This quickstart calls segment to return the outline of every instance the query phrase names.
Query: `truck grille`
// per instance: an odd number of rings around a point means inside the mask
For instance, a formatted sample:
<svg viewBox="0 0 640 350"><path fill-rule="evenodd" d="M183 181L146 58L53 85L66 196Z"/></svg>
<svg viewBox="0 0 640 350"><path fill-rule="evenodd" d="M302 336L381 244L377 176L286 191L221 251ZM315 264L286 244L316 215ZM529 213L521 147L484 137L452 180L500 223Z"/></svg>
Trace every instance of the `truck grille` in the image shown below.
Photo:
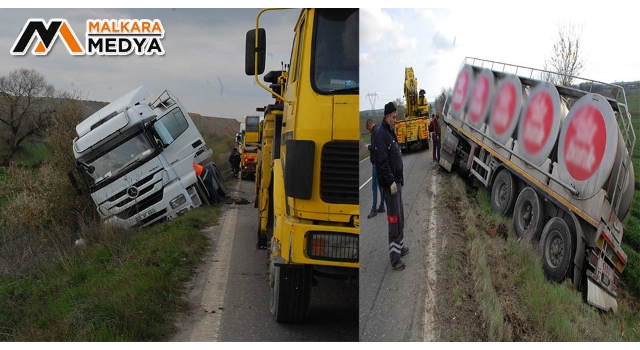
<svg viewBox="0 0 640 350"><path fill-rule="evenodd" d="M307 242L305 251L308 256L313 259L344 262L359 262L359 236L357 235L343 233L316 231L310 231L307 235Z"/></svg>
<svg viewBox="0 0 640 350"><path fill-rule="evenodd" d="M118 217L125 220L135 215L139 212L142 212L147 209L159 202L163 199L163 191L160 191L154 194L149 197L142 200L138 200L138 201L128 208L117 214Z"/></svg>
<svg viewBox="0 0 640 350"><path fill-rule="evenodd" d="M359 191L358 186L359 176L358 145L357 141L334 141L325 144L322 153L320 180L320 189L321 199L325 202L339 204L359 204Z"/></svg>

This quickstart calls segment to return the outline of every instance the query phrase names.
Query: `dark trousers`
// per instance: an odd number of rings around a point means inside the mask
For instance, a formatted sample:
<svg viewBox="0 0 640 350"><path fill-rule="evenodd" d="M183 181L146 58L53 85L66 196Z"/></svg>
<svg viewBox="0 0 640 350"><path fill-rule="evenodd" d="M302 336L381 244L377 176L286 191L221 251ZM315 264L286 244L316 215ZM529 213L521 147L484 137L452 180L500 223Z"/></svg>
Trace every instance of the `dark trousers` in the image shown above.
<svg viewBox="0 0 640 350"><path fill-rule="evenodd" d="M376 165L374 163L372 166L372 185L373 197L372 210L375 210L377 205L377 198L378 190L380 193L380 204L381 206L384 202L383 191L381 186L380 188L377 177Z"/></svg>
<svg viewBox="0 0 640 350"><path fill-rule="evenodd" d="M438 138L432 137L433 145L432 149L433 159L439 161L440 157L440 139Z"/></svg>
<svg viewBox="0 0 640 350"><path fill-rule="evenodd" d="M389 188L383 188L384 197L387 207L388 230L390 261L392 266L396 264L400 258L401 251L404 246L403 240L404 220L404 215L402 197L402 187L397 183L397 194L392 196Z"/></svg>

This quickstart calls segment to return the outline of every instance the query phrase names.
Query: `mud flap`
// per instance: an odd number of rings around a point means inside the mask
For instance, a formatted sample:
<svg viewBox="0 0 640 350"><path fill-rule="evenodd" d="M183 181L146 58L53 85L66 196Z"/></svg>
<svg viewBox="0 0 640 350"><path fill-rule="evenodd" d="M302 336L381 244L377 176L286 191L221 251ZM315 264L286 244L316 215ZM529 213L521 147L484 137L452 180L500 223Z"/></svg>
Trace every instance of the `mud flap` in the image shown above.
<svg viewBox="0 0 640 350"><path fill-rule="evenodd" d="M607 311L612 310L615 314L618 311L617 302L614 297L604 290L591 280L591 278L587 278L588 285L587 286L587 302L592 305Z"/></svg>

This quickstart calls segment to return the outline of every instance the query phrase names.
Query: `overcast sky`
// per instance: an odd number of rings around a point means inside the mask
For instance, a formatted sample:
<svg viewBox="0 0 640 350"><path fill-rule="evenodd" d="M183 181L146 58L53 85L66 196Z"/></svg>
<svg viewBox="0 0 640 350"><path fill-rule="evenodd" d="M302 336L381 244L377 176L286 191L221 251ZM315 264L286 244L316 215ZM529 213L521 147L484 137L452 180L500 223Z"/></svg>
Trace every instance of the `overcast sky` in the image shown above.
<svg viewBox="0 0 640 350"><path fill-rule="evenodd" d="M637 15L628 6L616 5L614 0L592 6L585 2L550 6L551 1L544 0L533 2L510 2L506 4L487 4L481 7L469 7L457 6L451 9L381 9L363 8L360 12L361 33L360 48L360 110L371 110L371 99L366 96L376 94L375 108L383 108L385 103L403 97L403 90L405 67L413 67L419 89L425 89L427 97L430 102L439 94L442 88L452 87L465 57L473 57L543 69L544 60L551 55L560 24L575 25L575 33L581 36L580 52L586 61L582 77L607 83L640 80L640 46L635 39L639 30Z"/></svg>
<svg viewBox="0 0 640 350"><path fill-rule="evenodd" d="M110 101L140 85L145 85L153 95L169 89L187 106L188 111L206 115L240 119L245 115L256 114L255 108L272 102L270 95L255 84L253 78L244 74L245 32L254 27L258 9L33 9L0 9L0 74L5 75L15 68L36 68L58 89L68 91L82 91L88 100ZM451 87L465 57L475 57L539 68L551 54L560 24L573 24L581 38L581 51L585 60L583 77L607 83L640 80L640 47L633 40L638 27L634 12L621 10L621 6L589 6L577 3L549 8L550 0L540 0L533 5L521 6L488 2L482 7L466 7L464 2L451 2L453 8L427 9L404 8L388 9L360 8L360 110L371 109L371 100L367 95L376 93L375 108L382 108L386 102L402 98L405 67L413 67L420 88L425 90L431 102L443 88ZM37 57L29 53L23 56L11 56L9 51L29 18L65 18L84 45L87 19L160 19L165 30L165 37L161 40L165 56L71 56L59 38L48 55ZM280 61L289 62L294 25L299 13L298 9L279 12L268 12L261 17L261 26L267 29L267 71L280 68Z"/></svg>
<svg viewBox="0 0 640 350"><path fill-rule="evenodd" d="M33 68L42 73L55 88L69 92L81 91L87 99L108 102L132 90L140 85L144 85L153 97L167 89L179 98L189 111L205 115L240 119L246 115L257 115L256 108L272 102L271 95L257 85L252 77L244 74L245 34L250 29L255 28L255 19L260 9L32 9L0 9L0 75L4 76L16 68ZM162 56L140 56L133 54L126 56L73 56L69 54L62 39L58 38L47 56L35 56L29 51L25 56L12 56L9 51L29 18L43 18L46 22L54 18L66 19L77 36L81 44L85 46L86 23L87 19L160 19L166 35L160 41L166 53ZM262 14L260 25L267 30L267 63L265 72L280 69L280 61L289 62L294 26L300 10L279 11Z"/></svg>

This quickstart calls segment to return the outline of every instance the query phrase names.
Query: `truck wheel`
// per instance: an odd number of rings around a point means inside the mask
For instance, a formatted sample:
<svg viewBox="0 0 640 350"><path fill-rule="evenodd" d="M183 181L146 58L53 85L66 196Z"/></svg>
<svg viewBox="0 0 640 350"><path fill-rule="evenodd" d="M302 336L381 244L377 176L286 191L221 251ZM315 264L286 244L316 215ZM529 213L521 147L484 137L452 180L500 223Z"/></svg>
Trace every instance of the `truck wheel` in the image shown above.
<svg viewBox="0 0 640 350"><path fill-rule="evenodd" d="M213 163L209 163L211 172L212 170L213 177L216 181L218 185L217 191L220 197L224 197L228 194L228 190L225 183L224 179L220 171L217 166Z"/></svg>
<svg viewBox="0 0 640 350"><path fill-rule="evenodd" d="M289 323L302 322L308 315L311 288L311 272L310 267L306 266L275 266L272 258L270 265L270 281L271 291L270 310L274 318L278 322Z"/></svg>
<svg viewBox="0 0 640 350"><path fill-rule="evenodd" d="M493 210L505 216L510 216L512 211L515 198L515 188L513 178L510 172L506 169L502 169L495 178L491 192L491 203Z"/></svg>
<svg viewBox="0 0 640 350"><path fill-rule="evenodd" d="M561 282L566 276L571 264L572 256L572 240L570 231L565 221L558 217L554 217L546 223L541 235L540 244L540 249L542 258L544 274L550 280L556 282Z"/></svg>
<svg viewBox="0 0 640 350"><path fill-rule="evenodd" d="M519 238L529 241L538 241L545 222L544 219L544 209L541 201L534 189L530 187L526 187L519 194L515 203L513 215L515 231Z"/></svg>
<svg viewBox="0 0 640 350"><path fill-rule="evenodd" d="M209 197L204 185L199 178L196 181L196 191L203 205L208 206L212 205L210 203Z"/></svg>

